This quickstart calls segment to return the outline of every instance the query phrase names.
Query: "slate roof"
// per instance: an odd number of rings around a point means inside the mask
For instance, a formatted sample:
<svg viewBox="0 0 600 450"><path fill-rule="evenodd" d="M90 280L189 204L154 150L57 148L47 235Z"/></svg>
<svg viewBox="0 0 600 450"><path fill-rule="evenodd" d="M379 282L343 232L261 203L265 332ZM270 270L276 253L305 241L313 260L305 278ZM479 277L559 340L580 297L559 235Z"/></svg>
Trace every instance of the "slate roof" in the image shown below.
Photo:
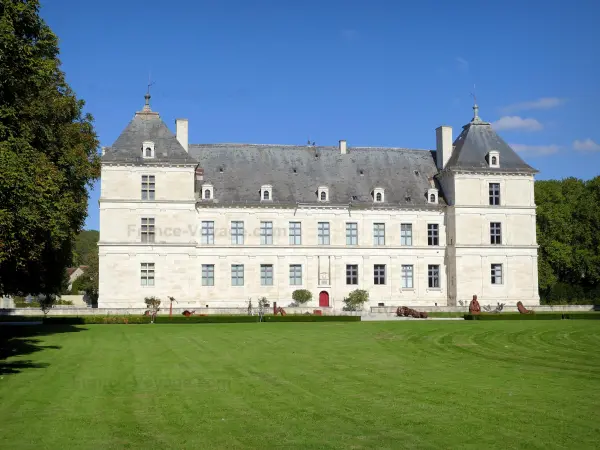
<svg viewBox="0 0 600 450"><path fill-rule="evenodd" d="M322 185L329 189L329 204L367 204L371 207L427 205L426 192L431 186L430 181L437 173L434 151L393 148L370 148L348 147L346 154L341 154L338 147L241 144L190 144L189 154L197 159L204 171L204 179L201 183L211 183L214 188L216 204L260 204L260 190L262 185L272 185L272 204L318 203L317 190ZM375 187L385 188L385 200L383 204L374 204L372 194ZM440 192L440 204L444 200Z"/></svg>
<svg viewBox="0 0 600 450"><path fill-rule="evenodd" d="M507 172L537 173L537 170L533 168L523 161L519 155L493 130L491 124L480 119L478 115L478 108L476 104L473 108L475 113L472 121L463 127L463 130L454 142L454 147L452 155L446 164L445 169L476 170L486 169L486 171L502 173ZM500 168L490 168L487 161L486 156L490 150L495 150L499 152Z"/></svg>
<svg viewBox="0 0 600 450"><path fill-rule="evenodd" d="M197 163L185 150L157 113L150 110L149 97L147 94L146 103L142 111L138 111L111 147L105 147L105 153L102 157L102 162L111 162L130 163L144 165L150 165L164 163L192 164ZM141 155L141 149L143 141L153 141L155 145L155 158L145 160Z"/></svg>

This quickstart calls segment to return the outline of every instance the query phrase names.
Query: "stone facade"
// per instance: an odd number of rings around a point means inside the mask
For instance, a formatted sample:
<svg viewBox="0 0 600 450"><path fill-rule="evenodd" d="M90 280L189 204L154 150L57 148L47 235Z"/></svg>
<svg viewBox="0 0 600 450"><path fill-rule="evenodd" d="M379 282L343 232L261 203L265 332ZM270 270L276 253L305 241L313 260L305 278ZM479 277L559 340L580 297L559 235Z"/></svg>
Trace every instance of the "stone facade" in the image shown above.
<svg viewBox="0 0 600 450"><path fill-rule="evenodd" d="M535 171L500 145L480 151L499 151L501 169L467 166L454 151L472 152L467 134L452 145L451 128L438 129L436 152L400 149L354 149L341 140L339 148L231 148L187 145L187 121L177 120L177 136L171 134L156 113L150 111L148 100L145 108L134 119L112 147L104 150L100 202L100 267L99 308L140 308L145 296L176 297L177 307L206 308L242 307L262 296L285 307L290 303L293 290L306 288L314 294L309 307L327 307L341 311L343 298L354 289L366 289L370 295L370 306L452 306L469 301L474 293L486 304L522 302L526 305L539 305L533 185ZM255 151L265 172L255 178L237 171ZM345 164L343 171L325 176L308 164ZM470 125L474 133L488 132L489 124L478 122L477 111ZM399 172L378 176L378 166L394 169L397 164ZM283 154L295 160L273 163L273 155ZM348 164L356 165L356 180L348 179ZM143 145L152 145L154 157L145 158ZM492 185L499 204L490 205ZM270 191L267 202L262 196L266 185ZM315 201L303 197L314 190ZM347 195L350 202L339 201Z"/></svg>

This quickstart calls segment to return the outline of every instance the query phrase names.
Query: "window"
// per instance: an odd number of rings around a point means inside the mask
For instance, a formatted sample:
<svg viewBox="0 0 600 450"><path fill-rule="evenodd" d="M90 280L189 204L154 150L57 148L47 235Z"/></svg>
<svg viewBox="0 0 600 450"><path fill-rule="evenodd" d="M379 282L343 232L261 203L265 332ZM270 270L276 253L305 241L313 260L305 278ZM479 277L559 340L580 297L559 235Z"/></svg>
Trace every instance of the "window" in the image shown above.
<svg viewBox="0 0 600 450"><path fill-rule="evenodd" d="M272 200L272 186L270 185L262 185L261 188L260 193L260 197L261 201L268 201Z"/></svg>
<svg viewBox="0 0 600 450"><path fill-rule="evenodd" d="M500 205L500 183L489 183L489 205L497 206Z"/></svg>
<svg viewBox="0 0 600 450"><path fill-rule="evenodd" d="M155 263L141 263L141 286L155 286Z"/></svg>
<svg viewBox="0 0 600 450"><path fill-rule="evenodd" d="M273 265L262 265L260 266L261 278L261 285L265 286L269 286L273 285Z"/></svg>
<svg viewBox="0 0 600 450"><path fill-rule="evenodd" d="M384 201L384 189L382 188L375 188L373 192L373 198L375 202L379 203Z"/></svg>
<svg viewBox="0 0 600 450"><path fill-rule="evenodd" d="M214 286L214 264L203 264L202 267L202 285L205 286Z"/></svg>
<svg viewBox="0 0 600 450"><path fill-rule="evenodd" d="M412 289L414 286L413 282L413 278L414 272L413 265L402 265L401 270L401 284L402 288L407 289Z"/></svg>
<svg viewBox="0 0 600 450"><path fill-rule="evenodd" d="M292 245L301 245L301 223L299 222L289 222L289 244Z"/></svg>
<svg viewBox="0 0 600 450"><path fill-rule="evenodd" d="M330 245L330 226L329 222L319 222L318 225L318 245Z"/></svg>
<svg viewBox="0 0 600 450"><path fill-rule="evenodd" d="M142 175L141 190L141 196L142 200L155 200L155 175Z"/></svg>
<svg viewBox="0 0 600 450"><path fill-rule="evenodd" d="M261 245L273 245L273 223L269 221L267 222L260 222L260 241Z"/></svg>
<svg viewBox="0 0 600 450"><path fill-rule="evenodd" d="M231 221L231 245L244 245L244 221Z"/></svg>
<svg viewBox="0 0 600 450"><path fill-rule="evenodd" d="M141 243L155 243L155 218L141 218Z"/></svg>
<svg viewBox="0 0 600 450"><path fill-rule="evenodd" d="M214 221L202 221L202 228L201 243L207 245L215 244L214 243Z"/></svg>
<svg viewBox="0 0 600 450"><path fill-rule="evenodd" d="M498 245L502 244L501 233L501 223L499 222L491 222L490 225L490 243L494 245Z"/></svg>
<svg viewBox="0 0 600 450"><path fill-rule="evenodd" d="M346 284L349 285L358 285L358 265L346 265Z"/></svg>
<svg viewBox="0 0 600 450"><path fill-rule="evenodd" d="M213 199L214 195L214 189L212 184L203 184L201 190L202 193L203 191L202 199L207 200Z"/></svg>
<svg viewBox="0 0 600 450"><path fill-rule="evenodd" d="M439 265L428 265L428 287L431 288L440 288L440 278Z"/></svg>
<svg viewBox="0 0 600 450"><path fill-rule="evenodd" d="M432 187L433 188L428 189L427 191L427 195L428 203L431 204L437 204L438 202L438 191L437 189Z"/></svg>
<svg viewBox="0 0 600 450"><path fill-rule="evenodd" d="M346 244L349 245L357 245L358 243L358 238L357 223L346 223Z"/></svg>
<svg viewBox="0 0 600 450"><path fill-rule="evenodd" d="M238 264L233 264L235 265L231 265L231 285L234 286L243 286L244 284L244 265Z"/></svg>
<svg viewBox="0 0 600 450"><path fill-rule="evenodd" d="M381 246L385 245L385 224L381 223L375 223L373 226L374 245L377 246Z"/></svg>
<svg viewBox="0 0 600 450"><path fill-rule="evenodd" d="M150 158L154 158L155 150L155 146L153 142L151 141L144 141L142 144L142 157L145 159Z"/></svg>
<svg viewBox="0 0 600 450"><path fill-rule="evenodd" d="M401 245L404 246L412 246L412 224L401 224Z"/></svg>
<svg viewBox="0 0 600 450"><path fill-rule="evenodd" d="M384 265L374 265L374 284L377 285L385 285L386 283L386 279L385 281L386 276L385 271L386 273L386 266Z"/></svg>
<svg viewBox="0 0 600 450"><path fill-rule="evenodd" d="M329 201L329 191L328 187L324 186L320 186L317 191L318 193L318 197L319 201L324 202Z"/></svg>
<svg viewBox="0 0 600 450"><path fill-rule="evenodd" d="M427 225L428 229L428 245L431 246L435 246L439 245L439 225L437 224L429 224Z"/></svg>
<svg viewBox="0 0 600 450"><path fill-rule="evenodd" d="M503 283L502 264L491 264L491 284L498 285L504 284Z"/></svg>
<svg viewBox="0 0 600 450"><path fill-rule="evenodd" d="M487 160L489 164L490 167L495 168L500 168L499 164L500 156L498 151L496 150L491 150L487 155Z"/></svg>
<svg viewBox="0 0 600 450"><path fill-rule="evenodd" d="M290 285L302 285L302 266L298 264L291 264L289 267L289 279Z"/></svg>

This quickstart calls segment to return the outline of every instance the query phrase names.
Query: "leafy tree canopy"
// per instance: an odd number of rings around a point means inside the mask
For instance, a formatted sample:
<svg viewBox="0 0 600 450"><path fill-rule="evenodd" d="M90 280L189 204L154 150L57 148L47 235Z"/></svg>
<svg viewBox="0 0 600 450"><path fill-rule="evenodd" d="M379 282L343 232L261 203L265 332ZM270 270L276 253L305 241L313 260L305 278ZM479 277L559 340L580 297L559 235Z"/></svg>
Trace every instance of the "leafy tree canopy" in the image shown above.
<svg viewBox="0 0 600 450"><path fill-rule="evenodd" d="M99 232L96 230L84 230L79 233L75 239L73 251L73 266L76 267L82 265L91 265L92 259L97 258L98 249L97 245L99 240Z"/></svg>
<svg viewBox="0 0 600 450"><path fill-rule="evenodd" d="M91 115L83 113L84 102L78 99L65 80L58 57L57 38L39 15L39 2L35 0L2 0L0 7L0 294L54 294L60 292L65 269L72 261L72 243L83 225L86 216L88 196L87 188L99 174L98 142L93 128Z"/></svg>
<svg viewBox="0 0 600 450"><path fill-rule="evenodd" d="M538 273L541 300L547 303L589 303L600 300L600 176L588 181L571 178L560 180L537 181L535 185L535 197L537 208L537 239L539 246Z"/></svg>

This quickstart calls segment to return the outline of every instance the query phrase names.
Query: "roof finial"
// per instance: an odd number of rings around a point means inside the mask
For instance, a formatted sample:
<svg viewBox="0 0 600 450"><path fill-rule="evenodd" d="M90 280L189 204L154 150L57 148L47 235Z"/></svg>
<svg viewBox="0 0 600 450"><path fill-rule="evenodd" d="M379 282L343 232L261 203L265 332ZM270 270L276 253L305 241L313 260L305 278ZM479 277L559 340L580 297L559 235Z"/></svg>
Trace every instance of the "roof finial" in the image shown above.
<svg viewBox="0 0 600 450"><path fill-rule="evenodd" d="M480 119L478 113L479 108L476 101L475 89L475 85L474 83L474 88L472 93L470 94L473 96L474 102L473 108L474 114L472 121L472 122L476 122L480 121Z"/></svg>
<svg viewBox="0 0 600 450"><path fill-rule="evenodd" d="M150 87L154 84L151 80L150 73L149 74L149 78L147 88L147 92L144 97L145 99L145 104L143 110L143 111L147 112L151 111L150 104L150 97L151 99L150 91Z"/></svg>

